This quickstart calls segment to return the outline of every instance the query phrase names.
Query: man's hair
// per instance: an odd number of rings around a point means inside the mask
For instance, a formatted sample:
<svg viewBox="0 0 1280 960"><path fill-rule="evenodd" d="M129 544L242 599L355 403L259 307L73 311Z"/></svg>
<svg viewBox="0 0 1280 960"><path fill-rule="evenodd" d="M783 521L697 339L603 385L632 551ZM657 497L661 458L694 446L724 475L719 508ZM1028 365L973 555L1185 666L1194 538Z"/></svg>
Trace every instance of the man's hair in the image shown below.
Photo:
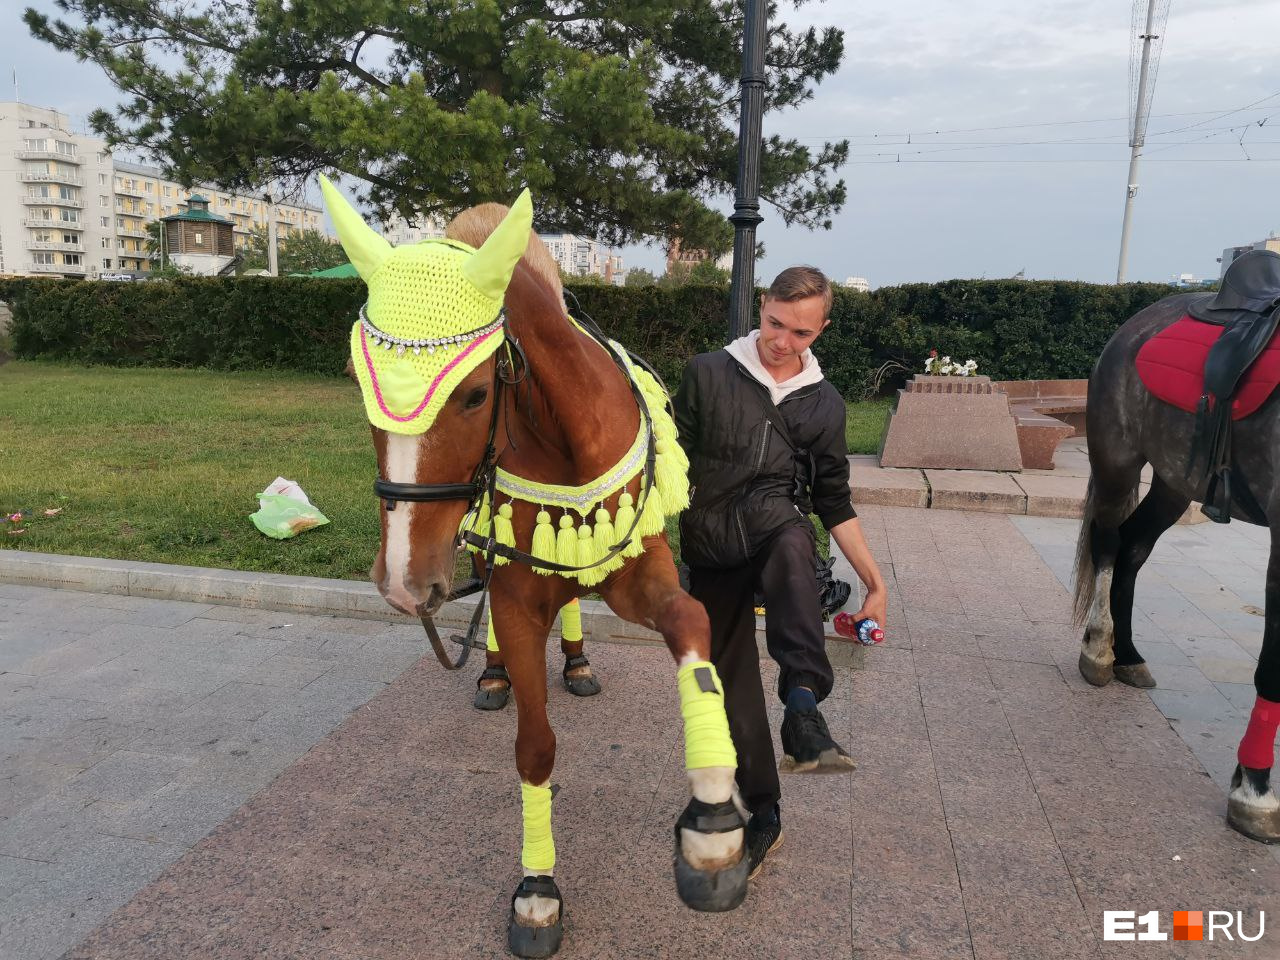
<svg viewBox="0 0 1280 960"><path fill-rule="evenodd" d="M809 266L794 266L786 269L776 276L766 293L764 298L785 302L793 302L817 296L823 297L823 313L824 319L829 315L833 301L833 289L827 277L819 269Z"/></svg>

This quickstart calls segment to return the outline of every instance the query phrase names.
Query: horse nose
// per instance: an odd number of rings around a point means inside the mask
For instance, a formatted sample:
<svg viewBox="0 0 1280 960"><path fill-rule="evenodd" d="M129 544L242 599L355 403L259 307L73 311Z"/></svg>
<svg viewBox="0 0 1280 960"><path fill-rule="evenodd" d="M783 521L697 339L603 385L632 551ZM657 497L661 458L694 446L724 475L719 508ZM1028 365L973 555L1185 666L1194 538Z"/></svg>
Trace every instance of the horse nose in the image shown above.
<svg viewBox="0 0 1280 960"><path fill-rule="evenodd" d="M445 601L449 591L443 580L437 579L431 583L427 591L425 599L417 605L416 611L418 615L430 617L436 614Z"/></svg>

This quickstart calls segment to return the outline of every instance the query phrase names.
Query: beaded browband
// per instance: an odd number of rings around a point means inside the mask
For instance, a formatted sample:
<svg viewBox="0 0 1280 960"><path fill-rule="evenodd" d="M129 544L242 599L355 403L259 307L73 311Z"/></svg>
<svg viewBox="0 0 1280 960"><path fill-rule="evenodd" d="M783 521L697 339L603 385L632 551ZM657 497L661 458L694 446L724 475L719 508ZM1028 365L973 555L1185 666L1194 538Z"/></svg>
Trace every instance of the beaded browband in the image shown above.
<svg viewBox="0 0 1280 960"><path fill-rule="evenodd" d="M408 349L419 356L424 348L431 355L438 349L447 351L452 347L486 336L503 326L506 310L500 310L496 318L488 324L474 330L441 338L407 339L394 336L381 330L368 318L365 305L361 305L359 312L360 323L376 346L381 346L388 351L394 348L397 356L403 356Z"/></svg>

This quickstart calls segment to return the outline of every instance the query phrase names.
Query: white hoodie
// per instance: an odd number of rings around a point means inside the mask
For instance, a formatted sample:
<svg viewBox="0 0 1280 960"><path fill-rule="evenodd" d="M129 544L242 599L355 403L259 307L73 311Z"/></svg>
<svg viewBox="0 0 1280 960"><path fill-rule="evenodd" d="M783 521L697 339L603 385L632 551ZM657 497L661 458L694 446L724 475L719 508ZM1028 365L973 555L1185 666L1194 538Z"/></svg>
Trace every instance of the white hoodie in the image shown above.
<svg viewBox="0 0 1280 960"><path fill-rule="evenodd" d="M778 383L759 359L758 344L760 332L757 328L744 337L737 339L724 348L759 382L769 390L772 401L776 405L795 390L820 382L823 378L819 364L809 348L801 355L802 368L794 377Z"/></svg>

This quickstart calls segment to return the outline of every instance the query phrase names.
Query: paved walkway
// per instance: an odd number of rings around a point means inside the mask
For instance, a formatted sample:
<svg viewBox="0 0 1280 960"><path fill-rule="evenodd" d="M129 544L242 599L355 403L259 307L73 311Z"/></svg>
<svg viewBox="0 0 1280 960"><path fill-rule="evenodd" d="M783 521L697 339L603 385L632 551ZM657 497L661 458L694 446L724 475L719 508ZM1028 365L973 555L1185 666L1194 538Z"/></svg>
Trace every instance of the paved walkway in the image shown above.
<svg viewBox="0 0 1280 960"><path fill-rule="evenodd" d="M594 646L606 694L583 702L551 686L552 719L558 736L557 873L568 901L564 957L1043 958L1122 956L1201 957L1207 944L1102 944L1103 909L1159 910L1166 931L1176 910L1280 910L1280 859L1224 827L1220 770L1232 752L1160 713L1209 699L1086 685L1074 670L1078 647L1060 577L1074 533L1069 521L871 507L861 513L891 583L890 639L882 649L839 648L837 691L823 709L860 764L853 777L785 780L785 840L739 911L711 917L681 908L670 878L671 825L685 798L672 668L664 651L650 644ZM473 678L441 672L412 627L0 585L0 784L0 954L5 960L288 957L315 958L503 957L506 905L517 876L520 819L512 752L514 714L480 715L468 707ZM1184 650L1203 640L1261 635L1258 619L1233 621L1229 603L1255 603L1255 554L1209 539L1198 547L1171 532L1170 554L1139 602L1150 622L1141 641L1161 680L1191 686L1195 669L1233 711L1218 660L1247 661L1248 647ZM1221 609L1198 595L1192 563L1222 578L1245 574ZM1256 944L1231 944L1232 957L1276 957L1276 932ZM1238 525L1192 532L1249 537ZM1155 650L1176 660L1161 672Z"/></svg>

